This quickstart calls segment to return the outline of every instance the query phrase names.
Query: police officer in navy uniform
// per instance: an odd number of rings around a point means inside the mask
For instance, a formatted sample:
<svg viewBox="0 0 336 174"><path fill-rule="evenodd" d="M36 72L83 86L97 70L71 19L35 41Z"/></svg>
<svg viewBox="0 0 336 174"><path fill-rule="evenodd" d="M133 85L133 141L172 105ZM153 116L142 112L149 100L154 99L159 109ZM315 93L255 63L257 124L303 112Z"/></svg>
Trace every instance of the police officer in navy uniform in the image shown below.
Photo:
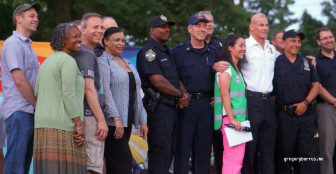
<svg viewBox="0 0 336 174"><path fill-rule="evenodd" d="M177 142L174 167L175 174L184 174L188 173L189 167L189 159L192 152L193 157L193 174L204 174L209 173L210 165L210 157L212 141L213 123L213 108L210 104L213 96L214 76L213 66L217 56L219 56L219 52L213 47L207 44L205 41L207 25L208 20L201 14L195 12L189 19L188 33L190 33L190 37L182 43L173 48L171 51L172 56L176 63L178 73L180 78L186 89L189 93L191 98L189 104L186 108L179 110L177 137Z"/></svg>
<svg viewBox="0 0 336 174"><path fill-rule="evenodd" d="M150 34L149 42L141 49L137 56L137 67L142 83L142 87L145 94L143 101L145 107L148 113L148 126L149 130L148 137L148 143L149 147L148 156L148 172L151 174L167 174L173 157L174 145L176 145L176 132L177 110L177 106L182 108L187 106L190 98L188 93L183 89L183 85L180 82L176 69L175 64L170 55L169 48L163 44L168 40L170 32L170 27L176 23L167 20L165 16L161 15L153 17L149 22L148 26Z"/></svg>
<svg viewBox="0 0 336 174"><path fill-rule="evenodd" d="M220 52L222 52L222 49L224 45L224 41L213 35L214 30L215 26L214 19L212 14L211 11L200 11L199 13L205 16L206 19L208 20L206 34L205 42L217 49ZM217 174L221 174L222 172L222 167L223 149L224 151L223 142L223 138L221 129L217 129L219 130L214 130L213 135L213 145L215 161L216 171Z"/></svg>
<svg viewBox="0 0 336 174"><path fill-rule="evenodd" d="M319 93L319 80L317 72L313 67L310 60L304 56L297 54L301 47L301 42L305 37L303 33L297 32L294 30L290 30L284 33L283 37L285 49L285 53L278 57L275 63L274 78L274 88L278 110L280 141L280 145L279 174L292 173L292 166L294 157L303 157L300 162L300 173L304 174L311 173L317 173L316 168L317 161L310 161L306 158L313 158L314 156L313 140L314 132L314 123L315 117L312 111L311 103ZM298 151L298 156L293 155L295 151Z"/></svg>

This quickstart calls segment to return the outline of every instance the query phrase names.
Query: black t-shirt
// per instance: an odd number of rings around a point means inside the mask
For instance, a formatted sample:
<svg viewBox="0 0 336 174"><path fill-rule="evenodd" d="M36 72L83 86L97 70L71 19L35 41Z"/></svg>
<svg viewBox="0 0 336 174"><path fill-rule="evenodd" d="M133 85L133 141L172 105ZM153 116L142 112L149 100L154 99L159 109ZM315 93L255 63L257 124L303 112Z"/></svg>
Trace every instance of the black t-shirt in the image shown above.
<svg viewBox="0 0 336 174"><path fill-rule="evenodd" d="M99 95L100 93L100 81L98 65L97 58L93 52L85 45L81 44L81 51L74 53L74 57L77 63L77 65L84 78L90 78L94 79L94 81L95 87ZM86 99L85 98L84 105L84 116L93 116L93 114L87 103ZM103 105L103 103L101 95L99 96L100 104Z"/></svg>
<svg viewBox="0 0 336 174"><path fill-rule="evenodd" d="M332 96L336 97L336 53L333 58L330 58L325 56L321 53L319 53L316 57L316 61L317 63L316 68L320 78L320 81L322 85ZM321 98L318 98L318 102L323 102L325 101Z"/></svg>

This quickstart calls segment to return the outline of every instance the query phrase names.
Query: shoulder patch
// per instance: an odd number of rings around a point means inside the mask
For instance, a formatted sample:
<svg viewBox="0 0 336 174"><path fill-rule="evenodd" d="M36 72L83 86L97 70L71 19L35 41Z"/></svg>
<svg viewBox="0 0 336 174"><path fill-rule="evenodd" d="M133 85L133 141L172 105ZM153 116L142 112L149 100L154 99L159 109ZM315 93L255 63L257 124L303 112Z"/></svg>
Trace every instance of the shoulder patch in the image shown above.
<svg viewBox="0 0 336 174"><path fill-rule="evenodd" d="M151 49L149 49L145 54L146 59L150 62L154 60L156 56L156 53Z"/></svg>

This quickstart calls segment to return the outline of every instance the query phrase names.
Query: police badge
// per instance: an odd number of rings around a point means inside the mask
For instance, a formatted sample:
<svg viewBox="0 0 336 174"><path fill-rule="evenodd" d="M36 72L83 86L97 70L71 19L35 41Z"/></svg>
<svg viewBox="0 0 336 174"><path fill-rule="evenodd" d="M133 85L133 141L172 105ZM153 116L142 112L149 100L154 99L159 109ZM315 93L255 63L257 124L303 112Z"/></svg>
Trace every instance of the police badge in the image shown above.
<svg viewBox="0 0 336 174"><path fill-rule="evenodd" d="M145 54L146 59L150 62L154 60L156 56L156 53L151 49L149 49Z"/></svg>
<svg viewBox="0 0 336 174"><path fill-rule="evenodd" d="M165 21L167 21L167 18L163 15L161 15L160 18Z"/></svg>

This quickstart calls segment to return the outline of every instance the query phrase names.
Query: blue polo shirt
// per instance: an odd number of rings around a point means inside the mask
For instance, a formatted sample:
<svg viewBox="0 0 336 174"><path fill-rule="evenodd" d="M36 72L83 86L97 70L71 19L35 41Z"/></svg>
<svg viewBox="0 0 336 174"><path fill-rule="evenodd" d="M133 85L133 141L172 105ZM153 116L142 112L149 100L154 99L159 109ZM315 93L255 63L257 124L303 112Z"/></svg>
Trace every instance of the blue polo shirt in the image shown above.
<svg viewBox="0 0 336 174"><path fill-rule="evenodd" d="M332 96L336 97L336 55L332 58L324 56L322 53L319 53L316 57L316 61L317 63L316 68L320 78L320 81L322 85ZM325 101L320 97L319 96L318 101L319 103Z"/></svg>
<svg viewBox="0 0 336 174"><path fill-rule="evenodd" d="M0 109L5 120L12 115L16 111L22 111L33 114L34 112L34 106L25 99L21 94L16 86L13 78L11 74L12 70L18 69L22 70L26 78L29 82L33 89L35 88L36 77L38 72L38 60L36 55L30 44L31 44L32 40L13 30L13 35L6 39L3 45L2 50L2 56L1 61L2 73L1 77L3 93L3 98L2 103Z"/></svg>
<svg viewBox="0 0 336 174"><path fill-rule="evenodd" d="M205 46L201 49L197 49L193 48L190 42L190 39L187 39L186 41L178 45L171 49L171 53L172 57L176 63L178 73L181 80L183 84L186 88L188 92L194 93L197 92L201 92L211 94L213 94L214 88L214 72L212 68L214 64L216 59L219 55L219 51L215 48L205 43Z"/></svg>

